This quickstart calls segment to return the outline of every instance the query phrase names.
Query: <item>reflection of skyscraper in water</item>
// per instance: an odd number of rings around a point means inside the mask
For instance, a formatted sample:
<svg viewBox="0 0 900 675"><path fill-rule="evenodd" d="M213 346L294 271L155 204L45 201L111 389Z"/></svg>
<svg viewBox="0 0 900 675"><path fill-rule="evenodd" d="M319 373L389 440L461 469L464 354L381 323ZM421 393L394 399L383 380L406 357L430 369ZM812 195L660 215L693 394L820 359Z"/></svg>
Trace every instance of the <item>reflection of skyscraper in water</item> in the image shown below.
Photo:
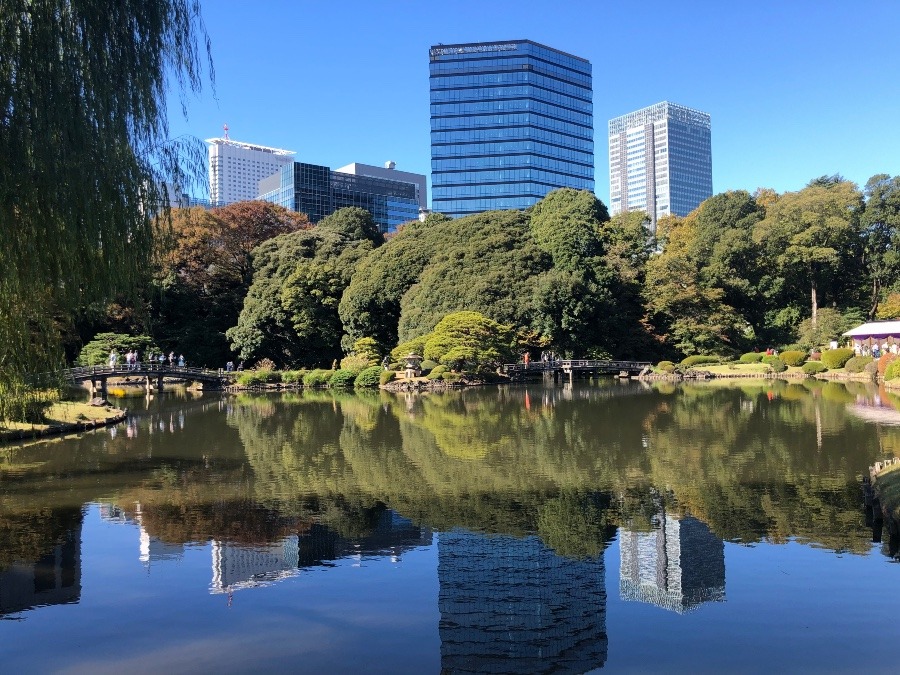
<svg viewBox="0 0 900 675"><path fill-rule="evenodd" d="M652 519L653 530L642 532L620 529L620 595L621 599L650 603L675 612L682 613L692 610L704 602L725 600L725 577L724 544L703 522L691 517L677 517L661 512Z"/></svg>
<svg viewBox="0 0 900 675"><path fill-rule="evenodd" d="M226 593L238 589L264 586L299 573L298 535L289 535L276 542L262 545L252 546L216 541L212 541L212 582L210 588L210 593Z"/></svg>
<svg viewBox="0 0 900 675"><path fill-rule="evenodd" d="M559 557L536 537L487 536L459 530L440 534L438 572L442 671L457 673L583 672L604 665L607 655L605 574L602 558L594 560L573 560Z"/></svg>
<svg viewBox="0 0 900 675"><path fill-rule="evenodd" d="M80 599L81 585L81 538L83 515L79 508L61 512L55 511L49 515L41 514L45 518L53 521L49 529L51 537L45 544L44 552L35 560L15 560L0 569L0 616L23 611L40 606L77 603ZM16 557L14 547L7 546L7 542L0 542L5 554Z"/></svg>

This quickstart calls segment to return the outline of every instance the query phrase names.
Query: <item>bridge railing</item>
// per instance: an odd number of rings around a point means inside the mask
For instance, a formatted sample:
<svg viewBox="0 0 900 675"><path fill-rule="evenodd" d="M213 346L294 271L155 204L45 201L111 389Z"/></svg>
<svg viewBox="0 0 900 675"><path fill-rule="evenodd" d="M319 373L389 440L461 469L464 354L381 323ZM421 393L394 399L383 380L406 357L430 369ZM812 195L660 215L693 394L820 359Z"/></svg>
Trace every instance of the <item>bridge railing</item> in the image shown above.
<svg viewBox="0 0 900 675"><path fill-rule="evenodd" d="M157 375L173 377L212 379L226 379L236 376L236 372L228 372L222 369L219 370L184 366L171 366L167 364L151 363L132 364L134 365L120 364L113 366L103 365L75 367L51 373L40 373L30 376L31 382L36 384L44 382L61 381L75 382L88 380L97 377L129 377L136 376Z"/></svg>

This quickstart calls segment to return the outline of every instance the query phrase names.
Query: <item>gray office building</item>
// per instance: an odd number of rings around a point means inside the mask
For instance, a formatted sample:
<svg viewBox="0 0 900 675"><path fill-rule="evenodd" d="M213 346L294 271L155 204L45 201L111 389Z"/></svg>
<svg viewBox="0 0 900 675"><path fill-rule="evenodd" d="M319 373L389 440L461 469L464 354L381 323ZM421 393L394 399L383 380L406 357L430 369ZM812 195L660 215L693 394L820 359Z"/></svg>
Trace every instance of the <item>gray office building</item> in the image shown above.
<svg viewBox="0 0 900 675"><path fill-rule="evenodd" d="M686 216L712 195L711 130L709 114L667 102L661 103L609 120L610 213L614 215L626 211L643 210L651 219L651 230L655 233L656 221L664 215Z"/></svg>

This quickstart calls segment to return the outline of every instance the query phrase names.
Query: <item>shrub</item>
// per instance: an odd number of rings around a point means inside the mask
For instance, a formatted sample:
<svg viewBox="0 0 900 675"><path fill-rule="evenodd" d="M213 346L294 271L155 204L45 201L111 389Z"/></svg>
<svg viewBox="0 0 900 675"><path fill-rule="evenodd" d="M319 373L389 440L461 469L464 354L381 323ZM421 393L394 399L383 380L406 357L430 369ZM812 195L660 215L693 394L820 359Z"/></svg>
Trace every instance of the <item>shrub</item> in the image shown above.
<svg viewBox="0 0 900 675"><path fill-rule="evenodd" d="M806 361L807 353L802 350L788 350L780 353L779 357L786 365L795 367L800 366Z"/></svg>
<svg viewBox="0 0 900 675"><path fill-rule="evenodd" d="M353 370L345 369L340 369L331 372L332 374L328 381L328 386L335 388L343 388L352 387L356 378L359 373Z"/></svg>
<svg viewBox="0 0 900 675"><path fill-rule="evenodd" d="M718 357L707 355L693 355L687 357L680 362L680 365L685 368L689 368L697 365L710 364L716 364L721 361Z"/></svg>
<svg viewBox="0 0 900 675"><path fill-rule="evenodd" d="M388 370L392 371L396 371L400 370L401 366L400 362L392 361L388 366Z"/></svg>
<svg viewBox="0 0 900 675"><path fill-rule="evenodd" d="M758 363L762 361L764 354L757 352L750 352L742 355L738 360L742 363Z"/></svg>
<svg viewBox="0 0 900 675"><path fill-rule="evenodd" d="M784 372L787 368L784 362L779 356L771 355L763 357L762 362L770 367L773 372L778 373Z"/></svg>
<svg viewBox="0 0 900 675"><path fill-rule="evenodd" d="M821 362L817 361L809 361L802 365L803 372L808 375L814 375L818 373L824 372L829 369Z"/></svg>
<svg viewBox="0 0 900 675"><path fill-rule="evenodd" d="M304 377L308 371L304 370L289 370L281 372L281 381L285 384L297 384L302 383Z"/></svg>
<svg viewBox="0 0 900 675"><path fill-rule="evenodd" d="M340 369L353 371L358 374L367 368L373 365L367 357L353 354L340 359Z"/></svg>
<svg viewBox="0 0 900 675"><path fill-rule="evenodd" d="M665 361L660 361L657 365L657 369L662 372L671 374L675 371L676 367L673 362L664 360Z"/></svg>
<svg viewBox="0 0 900 675"><path fill-rule="evenodd" d="M382 386L395 379L396 375L396 370L389 370L387 371L381 371L379 378L379 382Z"/></svg>
<svg viewBox="0 0 900 675"><path fill-rule="evenodd" d="M272 359L264 358L255 364L253 369L259 371L272 371L276 370L276 365Z"/></svg>
<svg viewBox="0 0 900 675"><path fill-rule="evenodd" d="M448 371L441 374L441 379L447 382L453 383L454 382L458 382L462 377L461 373L456 373Z"/></svg>
<svg viewBox="0 0 900 675"><path fill-rule="evenodd" d="M238 375L237 382L239 386L246 387L261 385L272 382L279 382L281 373L275 371L265 370L253 370L251 371L243 371Z"/></svg>
<svg viewBox="0 0 900 675"><path fill-rule="evenodd" d="M310 387L322 386L328 383L329 378L333 375L333 371L320 369L316 369L307 373L303 378L303 386Z"/></svg>
<svg viewBox="0 0 900 675"><path fill-rule="evenodd" d="M849 359L854 356L854 350L847 348L838 348L840 349L827 350L822 353L822 362L830 369L835 369L842 368Z"/></svg>
<svg viewBox="0 0 900 675"><path fill-rule="evenodd" d="M887 381L893 380L900 377L900 360L894 359L890 363L887 367L883 378Z"/></svg>
<svg viewBox="0 0 900 675"><path fill-rule="evenodd" d="M853 356L844 365L845 370L850 373L861 373L865 371L867 365L873 362L873 357L869 356Z"/></svg>
<svg viewBox="0 0 900 675"><path fill-rule="evenodd" d="M442 375L448 371L447 366L443 365L436 365L432 370L426 378L432 380L441 379Z"/></svg>
<svg viewBox="0 0 900 675"><path fill-rule="evenodd" d="M430 359L426 359L421 362L420 367L422 375L427 375L433 371L433 369L439 365L438 363Z"/></svg>
<svg viewBox="0 0 900 675"><path fill-rule="evenodd" d="M896 360L897 356L891 353L887 353L882 355L877 362L877 373L882 376L886 375L886 371L890 364Z"/></svg>
<svg viewBox="0 0 900 675"><path fill-rule="evenodd" d="M386 372L379 366L371 366L359 372L353 383L354 388L376 388L380 383L380 379L381 373Z"/></svg>

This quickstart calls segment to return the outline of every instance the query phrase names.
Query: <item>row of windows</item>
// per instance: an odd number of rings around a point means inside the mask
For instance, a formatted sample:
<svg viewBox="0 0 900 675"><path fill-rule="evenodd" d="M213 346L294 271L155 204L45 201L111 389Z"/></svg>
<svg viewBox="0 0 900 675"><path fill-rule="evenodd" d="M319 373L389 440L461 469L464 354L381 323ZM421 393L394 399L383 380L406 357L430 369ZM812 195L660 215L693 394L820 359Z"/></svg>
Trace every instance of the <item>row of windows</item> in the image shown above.
<svg viewBox="0 0 900 675"><path fill-rule="evenodd" d="M588 73L582 73L563 68L526 57L513 57L504 59L488 59L475 62L449 62L433 61L429 65L430 77L437 77L458 74L478 74L504 72L529 71L547 75L554 78L568 81L578 86L592 87L592 76Z"/></svg>
<svg viewBox="0 0 900 675"><path fill-rule="evenodd" d="M572 184L568 181L549 181L545 182L523 181L524 182L451 186L447 187L437 186L433 188L433 203L438 200L485 197L524 196L542 196L553 190L565 187L576 187L580 189L593 189L593 181L585 181L580 183L576 181Z"/></svg>
<svg viewBox="0 0 900 675"><path fill-rule="evenodd" d="M431 135L432 147L432 157L441 155L435 151L435 144L455 144L472 142L534 140L570 148L583 152L593 153L593 142L586 138L579 138L564 134L531 127L511 127L509 128L494 128L459 131L432 131ZM469 154L468 152L446 154Z"/></svg>
<svg viewBox="0 0 900 675"><path fill-rule="evenodd" d="M432 171L436 172L447 171L473 170L530 167L553 171L583 175L593 175L594 168L592 163L578 164L571 162L528 154L521 154L517 155L503 154L503 155L484 157L470 157L432 160Z"/></svg>
<svg viewBox="0 0 900 675"><path fill-rule="evenodd" d="M585 100L592 100L592 91L590 87L583 87L528 71L521 72L485 74L440 76L431 78L430 83L431 91L479 87L480 88L510 85L533 85Z"/></svg>
<svg viewBox="0 0 900 675"><path fill-rule="evenodd" d="M509 113L487 115L456 117L431 117L431 130L456 129L475 129L497 127L524 126L532 126L588 139L593 137L592 128L554 119L535 113Z"/></svg>
<svg viewBox="0 0 900 675"><path fill-rule="evenodd" d="M586 173L578 175L564 174L557 172L549 172L537 169L527 168L512 169L433 173L431 182L434 187L441 186L471 184L475 183L537 181L554 183L559 182L570 183L570 187L578 187L586 190L588 182L593 189L593 176Z"/></svg>
<svg viewBox="0 0 900 675"><path fill-rule="evenodd" d="M431 117L467 115L529 111L546 115L551 117L584 125L593 128L593 114L580 112L556 105L525 98L491 101L478 101L459 103L431 104Z"/></svg>
<svg viewBox="0 0 900 675"><path fill-rule="evenodd" d="M555 91L532 85L518 85L486 88L470 88L443 90L432 90L430 96L430 103L435 104L454 102L468 102L502 100L525 98L543 101L588 114L592 114L593 107L590 99L586 100L569 96Z"/></svg>
<svg viewBox="0 0 900 675"><path fill-rule="evenodd" d="M454 217L491 210L507 210L511 209L520 210L525 209L533 205L545 195L537 195L514 197L478 198L467 200L450 199L433 201L433 211L443 213Z"/></svg>
<svg viewBox="0 0 900 675"><path fill-rule="evenodd" d="M472 158L473 162L478 159L484 159L486 166L491 166L488 162L505 157L521 153L528 153L536 157L568 161L593 166L594 162L593 152L583 152L576 150L529 140L511 141L465 144L441 145L432 145L432 162L443 159L451 160Z"/></svg>

